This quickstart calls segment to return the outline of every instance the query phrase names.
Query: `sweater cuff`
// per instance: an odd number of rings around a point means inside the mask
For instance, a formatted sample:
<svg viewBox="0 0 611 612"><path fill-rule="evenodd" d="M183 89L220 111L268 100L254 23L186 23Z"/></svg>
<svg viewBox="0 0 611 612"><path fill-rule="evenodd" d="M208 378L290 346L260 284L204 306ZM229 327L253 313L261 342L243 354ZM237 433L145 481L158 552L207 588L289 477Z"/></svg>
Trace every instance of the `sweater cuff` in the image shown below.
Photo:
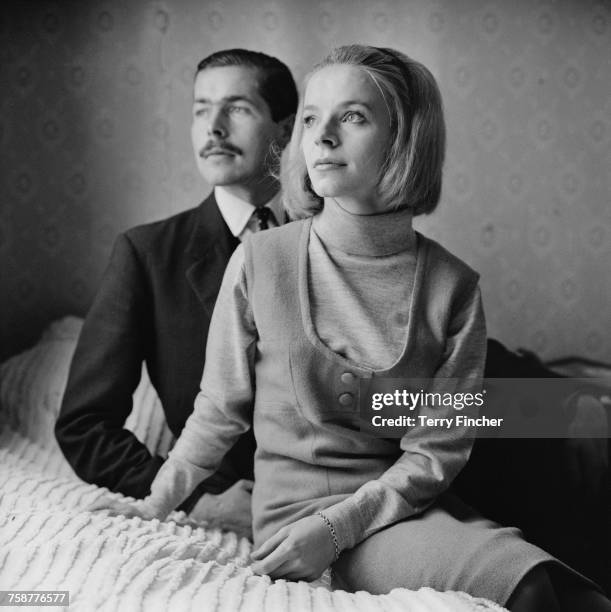
<svg viewBox="0 0 611 612"><path fill-rule="evenodd" d="M355 494L340 502L322 511L334 528L338 547L340 552L353 547L361 540L357 535L364 531L358 505L355 501Z"/></svg>
<svg viewBox="0 0 611 612"><path fill-rule="evenodd" d="M418 510L408 503L402 495L392 487L379 480L373 480L360 487L354 494L323 511L334 527L340 551L346 549L354 547L360 542L380 530L415 514Z"/></svg>
<svg viewBox="0 0 611 612"><path fill-rule="evenodd" d="M194 490L201 481L211 475L211 471L197 467L192 464L170 456L163 465L152 483L150 495L143 500L145 504L154 514L156 518L163 519L180 505Z"/></svg>

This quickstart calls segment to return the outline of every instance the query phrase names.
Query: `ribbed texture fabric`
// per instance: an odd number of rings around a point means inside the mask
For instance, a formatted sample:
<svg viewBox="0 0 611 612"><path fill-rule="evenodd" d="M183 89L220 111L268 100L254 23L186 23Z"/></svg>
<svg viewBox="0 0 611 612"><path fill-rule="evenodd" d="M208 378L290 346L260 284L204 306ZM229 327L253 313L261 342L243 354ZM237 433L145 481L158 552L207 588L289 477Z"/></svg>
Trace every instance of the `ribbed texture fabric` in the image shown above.
<svg viewBox="0 0 611 612"><path fill-rule="evenodd" d="M401 355L406 339L416 263L416 244L411 211L405 210L375 215L355 215L343 209L331 199L321 213L314 218L308 250L309 265L308 280L314 326L319 337L328 348L360 365L374 369L383 369L391 366Z"/></svg>
<svg viewBox="0 0 611 612"><path fill-rule="evenodd" d="M145 521L85 512L84 508L108 491L78 480L64 459L52 435L52 424L57 414L80 321L70 317L54 325L36 347L0 365L0 590L69 590L70 598L69 612L94 611L146 611L260 612L379 611L445 612L496 611L503 610L494 604L462 593L438 593L426 587L415 592L400 588L385 596L329 590L329 575L312 584L277 581L254 575L248 566L251 543L232 534L184 525L185 513L173 513L167 521ZM158 400L146 376L136 393L133 426L153 450L165 451L172 443L156 408Z"/></svg>
<svg viewBox="0 0 611 612"><path fill-rule="evenodd" d="M83 512L83 508L101 495L103 490L65 475L64 464L58 463L49 448L44 448L5 428L0 437L0 590L70 590L70 612L127 610L131 611L192 610L223 612L254 612L283 610L287 612L352 611L357 612L409 610L413 612L437 612L498 611L503 609L494 604L462 593L438 593L426 587L417 591L398 589L387 595L352 594L328 590L329 576L313 584L276 581L254 575L248 567L251 544L233 534L178 525L176 521L185 520L185 513L175 513L165 522L109 517L103 514Z"/></svg>
<svg viewBox="0 0 611 612"><path fill-rule="evenodd" d="M308 250L309 258L308 280L314 326L319 337L329 349L365 367L376 369L388 368L398 360L405 346L416 264L415 252L408 250L395 254L380 257L348 254L322 242L316 233L312 231Z"/></svg>
<svg viewBox="0 0 611 612"><path fill-rule="evenodd" d="M15 356L0 364L0 427L5 424L43 447L55 445L54 428L66 383L70 363L83 320L75 317L67 317L51 324L36 346ZM167 425L160 401L151 383L145 366L143 365L142 378L134 393L133 409L124 426L136 435L147 447L153 455L167 456L174 443L174 438ZM73 472L59 451L53 458L65 463L66 474Z"/></svg>

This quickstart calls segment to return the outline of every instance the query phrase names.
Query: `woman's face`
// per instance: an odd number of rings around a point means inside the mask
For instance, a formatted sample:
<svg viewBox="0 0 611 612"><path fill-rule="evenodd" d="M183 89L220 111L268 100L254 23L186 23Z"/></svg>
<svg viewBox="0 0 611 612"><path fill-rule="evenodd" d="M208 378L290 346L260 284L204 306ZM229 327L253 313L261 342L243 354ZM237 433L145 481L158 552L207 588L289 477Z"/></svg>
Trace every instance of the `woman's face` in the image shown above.
<svg viewBox="0 0 611 612"><path fill-rule="evenodd" d="M319 196L333 198L345 209L355 214L371 214L383 211L385 206L378 193L378 182L390 139L390 117L385 103L379 90L370 76L361 68L348 65L332 65L323 68L313 74L307 85L304 98L302 148L313 189Z"/></svg>

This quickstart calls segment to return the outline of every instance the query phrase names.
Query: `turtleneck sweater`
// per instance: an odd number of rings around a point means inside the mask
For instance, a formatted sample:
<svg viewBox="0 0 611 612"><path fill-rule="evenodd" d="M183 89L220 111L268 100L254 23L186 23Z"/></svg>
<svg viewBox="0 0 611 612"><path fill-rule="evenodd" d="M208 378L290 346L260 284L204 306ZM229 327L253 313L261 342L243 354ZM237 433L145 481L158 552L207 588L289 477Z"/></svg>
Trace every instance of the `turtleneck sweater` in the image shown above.
<svg viewBox="0 0 611 612"><path fill-rule="evenodd" d="M313 219L308 251L308 287L314 327L321 341L331 350L364 367L375 369L384 369L391 366L401 355L406 339L416 264L416 241L410 209L370 215L359 215L348 212L332 200L328 200L322 212Z"/></svg>
<svg viewBox="0 0 611 612"><path fill-rule="evenodd" d="M408 210L368 216L351 215L333 202L311 221L298 222L257 234L245 246L252 251L246 258L244 244L238 247L229 261L214 312L207 344L206 366L194 410L169 456L152 484L150 496L144 500L146 512L162 518L179 505L203 479L210 475L238 436L254 423L258 447L255 463L256 482L252 500L256 540L260 543L274 531L298 518L300 512L312 514L322 509L335 528L340 549L350 548L370 535L427 507L448 485L467 460L471 443L467 427L409 429L397 447L372 450L375 439L339 435L336 426L326 430L324 414L344 413L344 376L353 369L366 376L372 369L430 376L442 385L444 379L457 379L457 390L470 390L482 373L485 354L485 328L476 273L437 244L413 232ZM437 408L422 408L423 413L439 416ZM311 420L301 415L304 409L312 412ZM288 483L302 483L297 491ZM350 468L336 468L345 462Z"/></svg>

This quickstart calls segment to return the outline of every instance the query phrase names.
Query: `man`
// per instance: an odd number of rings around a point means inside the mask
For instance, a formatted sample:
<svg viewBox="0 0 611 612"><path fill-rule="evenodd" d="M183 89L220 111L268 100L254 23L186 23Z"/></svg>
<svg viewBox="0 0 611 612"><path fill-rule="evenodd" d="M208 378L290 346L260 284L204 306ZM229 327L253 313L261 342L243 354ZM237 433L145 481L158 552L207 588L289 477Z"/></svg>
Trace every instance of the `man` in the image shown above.
<svg viewBox="0 0 611 612"><path fill-rule="evenodd" d="M193 407L204 365L206 339L211 315L227 262L244 235L284 221L278 182L269 172L270 158L288 142L297 105L297 90L289 69L281 61L258 52L235 49L214 53L200 62L195 75L192 129L192 141L197 167L204 178L215 190L200 206L159 222L133 228L118 237L103 282L86 319L76 349L56 430L58 443L79 478L139 499L145 497L164 459L151 453L124 425L132 409L132 395L140 380L143 361L159 397L170 429L177 437ZM249 432L228 453L218 473L204 482L183 507L195 520L208 519L222 511L225 519L219 526L250 534L250 492L255 441Z"/></svg>

